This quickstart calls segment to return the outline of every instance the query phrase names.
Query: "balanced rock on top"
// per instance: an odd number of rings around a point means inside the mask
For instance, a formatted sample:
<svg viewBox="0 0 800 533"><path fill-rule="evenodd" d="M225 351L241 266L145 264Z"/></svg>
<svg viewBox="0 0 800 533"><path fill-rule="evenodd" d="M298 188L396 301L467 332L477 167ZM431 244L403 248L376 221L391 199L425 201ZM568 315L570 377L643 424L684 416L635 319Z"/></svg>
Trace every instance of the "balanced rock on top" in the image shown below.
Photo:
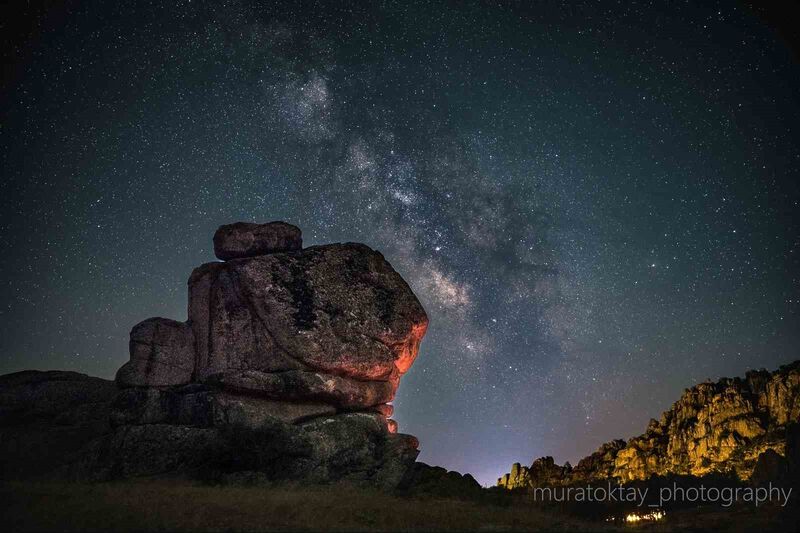
<svg viewBox="0 0 800 533"><path fill-rule="evenodd" d="M215 255L222 260L256 256L279 252L293 251L302 249L302 238L300 228L284 222L277 221L263 224L241 222L220 226L213 237Z"/></svg>

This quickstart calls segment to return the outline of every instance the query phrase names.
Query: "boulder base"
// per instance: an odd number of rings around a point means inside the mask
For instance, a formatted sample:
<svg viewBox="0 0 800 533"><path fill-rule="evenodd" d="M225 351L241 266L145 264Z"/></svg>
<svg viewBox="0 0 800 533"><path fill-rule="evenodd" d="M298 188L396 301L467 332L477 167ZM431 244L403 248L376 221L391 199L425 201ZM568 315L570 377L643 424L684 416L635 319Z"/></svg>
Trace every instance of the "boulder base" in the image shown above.
<svg viewBox="0 0 800 533"><path fill-rule="evenodd" d="M268 415L257 421L232 418L211 421L214 427L200 427L173 423L129 424L119 426L107 437L96 444L83 468L98 479L176 474L194 477L230 479L255 477L270 482L325 483L347 481L389 488L397 486L413 464L418 454L418 441L413 436L387 433L385 418L361 412L317 417L305 422L293 424Z"/></svg>

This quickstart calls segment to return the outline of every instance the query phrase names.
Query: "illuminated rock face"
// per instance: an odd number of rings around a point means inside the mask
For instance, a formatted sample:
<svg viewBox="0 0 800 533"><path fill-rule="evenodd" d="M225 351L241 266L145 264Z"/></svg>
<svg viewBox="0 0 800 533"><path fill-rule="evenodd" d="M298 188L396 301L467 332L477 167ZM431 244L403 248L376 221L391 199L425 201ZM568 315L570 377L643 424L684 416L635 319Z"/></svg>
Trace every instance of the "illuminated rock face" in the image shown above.
<svg viewBox="0 0 800 533"><path fill-rule="evenodd" d="M116 384L123 389L112 406L111 420L115 428L109 442L115 467L97 457L95 472L105 469L126 475L150 475L168 472L177 465L198 467L197 461L220 463L223 470L239 471L254 469L272 479L325 481L348 479L395 485L416 459L418 442L413 436L398 434L391 404L401 378L415 360L429 321L424 310L407 284L381 254L362 244L349 243L301 248L302 239L298 228L284 223L254 224L239 223L221 227L214 237L215 253L228 261L208 263L196 268L189 278L188 321L184 323L160 318L145 320L131 331L131 360L118 371ZM253 460L241 465L236 444L244 431L252 434L242 441L245 448L257 441L262 448L250 450ZM271 466L263 462L264 449L273 456ZM166 441L163 454L154 442Z"/></svg>
<svg viewBox="0 0 800 533"><path fill-rule="evenodd" d="M547 485L560 484L571 475L572 467L567 463L563 466L555 464L553 457L547 456L535 460L530 467L523 466L519 463L514 463L510 472L498 479L498 485L510 489Z"/></svg>
<svg viewBox="0 0 800 533"><path fill-rule="evenodd" d="M595 453L581 460L575 468L566 472L556 465L548 470L549 474L536 476L532 474L534 466L542 464L542 459L536 460L530 469L516 465L511 472L498 480L498 485L511 488L564 484L614 478L624 481L643 480L655 475L684 474L700 476L715 472L735 474L742 479L750 478L760 456L765 453L787 455L787 435L791 425L800 421L800 360L771 373L764 370L748 372L744 378L725 378L715 383L705 382L688 389L659 420L651 420L645 433L627 441L617 440L605 444Z"/></svg>
<svg viewBox="0 0 800 533"><path fill-rule="evenodd" d="M781 455L785 455L785 426L800 419L800 364L794 363L772 373L764 371L749 372L744 378L723 379L715 383L702 383L690 389L657 421L652 421L644 435L631 439L615 459L614 476L624 480L645 479L651 475L668 473L702 475L714 472L733 472L743 479L749 478L760 454L772 449Z"/></svg>

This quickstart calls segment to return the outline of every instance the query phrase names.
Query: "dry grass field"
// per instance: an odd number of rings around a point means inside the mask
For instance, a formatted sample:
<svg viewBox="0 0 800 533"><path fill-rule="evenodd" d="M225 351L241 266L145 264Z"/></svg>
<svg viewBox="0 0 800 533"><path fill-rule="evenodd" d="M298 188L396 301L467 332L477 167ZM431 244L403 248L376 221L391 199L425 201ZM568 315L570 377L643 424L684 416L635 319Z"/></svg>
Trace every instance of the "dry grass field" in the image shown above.
<svg viewBox="0 0 800 533"><path fill-rule="evenodd" d="M324 530L328 531L465 530L503 531L510 530L576 530L606 526L587 523L530 508L514 508L484 503L453 500L406 498L370 491L339 487L312 489L280 489L249 487L217 487L175 482L154 482L89 484L38 483L5 483L0 486L0 504L3 508L1 521L3 531L109 531L265 531Z"/></svg>
<svg viewBox="0 0 800 533"><path fill-rule="evenodd" d="M738 531L796 530L797 522L788 522L780 509L694 510L677 512L658 523L614 526L602 520L583 520L557 509L543 509L517 498L491 498L475 501L421 497L409 498L347 487L305 488L221 487L173 481L144 481L123 483L79 484L44 482L8 482L0 484L0 528L4 531L398 531L627 531L715 530Z"/></svg>

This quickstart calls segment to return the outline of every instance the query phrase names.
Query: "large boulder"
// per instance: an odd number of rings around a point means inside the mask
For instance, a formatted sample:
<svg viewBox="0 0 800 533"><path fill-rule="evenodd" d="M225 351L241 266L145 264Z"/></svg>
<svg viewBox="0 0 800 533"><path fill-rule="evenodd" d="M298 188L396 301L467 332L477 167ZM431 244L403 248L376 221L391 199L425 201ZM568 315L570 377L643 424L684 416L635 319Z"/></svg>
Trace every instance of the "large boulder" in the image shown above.
<svg viewBox="0 0 800 533"><path fill-rule="evenodd" d="M302 249L302 238L300 229L293 225L278 221L262 224L240 222L221 226L216 232L213 238L215 256L222 260L226 260L263 255L278 252L296 251Z"/></svg>
<svg viewBox="0 0 800 533"><path fill-rule="evenodd" d="M191 327L185 323L163 318L150 318L134 326L130 334L130 361L122 366L117 372L116 381L121 387L140 386L167 386L187 384L191 381L195 365L194 339Z"/></svg>
<svg viewBox="0 0 800 533"><path fill-rule="evenodd" d="M336 416L316 418L301 425L299 431L303 441L308 443L309 456L298 463L299 469L296 474L296 479L309 478L314 481L324 482L345 480L350 481L370 481L384 487L394 487L399 483L407 470L413 465L418 453L418 441L414 436L388 433L385 419L379 415L364 413L353 413Z"/></svg>
<svg viewBox="0 0 800 533"><path fill-rule="evenodd" d="M772 449L768 449L762 453L757 458L753 472L749 480L754 486L763 486L771 484L779 484L784 483L788 480L790 473L790 468L787 459Z"/></svg>
<svg viewBox="0 0 800 533"><path fill-rule="evenodd" d="M442 467L432 466L419 462L414 464L412 468L408 469L404 477L398 486L401 491L416 497L427 496L463 499L473 499L481 496L482 492L480 484L469 474L461 474L455 471L448 471Z"/></svg>
<svg viewBox="0 0 800 533"><path fill-rule="evenodd" d="M404 280L379 253L364 245L348 243L312 247L299 252L269 255L218 263L208 263L194 270L189 282L189 319L195 335L197 358L196 376L202 380L215 374L253 370L265 372L281 372L289 370L311 370L363 380L391 381L408 370L415 358L428 323L424 310Z"/></svg>
<svg viewBox="0 0 800 533"><path fill-rule="evenodd" d="M80 418L80 414L87 410L85 406L99 406L111 402L117 391L117 387L110 381L70 371L38 371L28 370L0 376L0 423L5 425L26 424L36 420L59 417L63 420L69 417ZM74 416L65 414L71 412Z"/></svg>
<svg viewBox="0 0 800 533"><path fill-rule="evenodd" d="M53 371L25 371L0 376L0 469L3 479L35 477L66 469L85 455L87 447L97 439L101 438L110 431L109 420L110 406L117 392L114 382L73 372Z"/></svg>

